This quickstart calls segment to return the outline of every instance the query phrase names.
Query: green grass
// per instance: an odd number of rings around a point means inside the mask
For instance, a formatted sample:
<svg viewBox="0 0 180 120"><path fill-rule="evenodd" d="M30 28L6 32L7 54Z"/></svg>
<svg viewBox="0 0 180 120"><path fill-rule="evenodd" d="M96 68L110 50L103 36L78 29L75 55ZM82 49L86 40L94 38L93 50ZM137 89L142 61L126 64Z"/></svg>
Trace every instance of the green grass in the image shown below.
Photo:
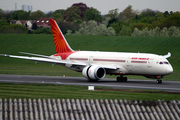
<svg viewBox="0 0 180 120"><path fill-rule="evenodd" d="M170 94L170 92L157 91L151 90L142 90L144 91L138 90L122 90L109 88L101 87L95 87L95 91L88 91L88 87L86 86L77 86L63 85L59 85L39 84L20 84L0 83L0 98L4 99L15 98L19 99L20 98L27 98L25 99L32 98L41 99L45 98L45 99L49 98L72 99L120 99L125 100L123 99L132 100L159 100L157 99L164 100L179 100L180 98L180 93L176 93L176 92Z"/></svg>
<svg viewBox="0 0 180 120"><path fill-rule="evenodd" d="M71 47L75 50L101 51L108 51L127 52L131 52L152 53L162 55L164 55L171 51L172 57L168 58L169 61L172 65L174 69L174 73L165 77L163 80L167 80L180 81L180 55L179 57L180 49L180 37L132 37L110 36L65 36L69 43ZM40 54L47 55L51 55L55 53L55 49L52 35L41 34L35 35L37 34L0 34L0 54L4 54L23 55L18 53L20 51ZM81 74L67 69L58 65L53 67L49 64L43 63L34 64L34 62L26 60L10 58L0 56L0 74L18 74L39 75L43 75L64 76L62 75L71 76L82 76ZM141 79L146 79L141 76L128 76L128 78Z"/></svg>

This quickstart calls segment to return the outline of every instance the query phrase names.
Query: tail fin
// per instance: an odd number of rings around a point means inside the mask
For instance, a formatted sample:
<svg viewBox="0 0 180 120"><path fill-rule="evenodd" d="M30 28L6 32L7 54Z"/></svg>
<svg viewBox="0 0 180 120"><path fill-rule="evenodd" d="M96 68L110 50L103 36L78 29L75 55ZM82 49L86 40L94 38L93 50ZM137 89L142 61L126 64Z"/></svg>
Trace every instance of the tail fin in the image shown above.
<svg viewBox="0 0 180 120"><path fill-rule="evenodd" d="M53 33L54 42L56 50L56 53L60 53L71 52L73 51L67 42L64 36L58 26L55 20L53 19L49 19L51 25L52 35Z"/></svg>

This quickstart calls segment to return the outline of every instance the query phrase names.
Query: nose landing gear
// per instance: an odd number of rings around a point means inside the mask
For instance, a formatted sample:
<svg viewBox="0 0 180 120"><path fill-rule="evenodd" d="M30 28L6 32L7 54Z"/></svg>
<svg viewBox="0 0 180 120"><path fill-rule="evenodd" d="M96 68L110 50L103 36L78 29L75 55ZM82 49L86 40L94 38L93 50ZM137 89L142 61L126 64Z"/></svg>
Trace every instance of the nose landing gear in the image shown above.
<svg viewBox="0 0 180 120"><path fill-rule="evenodd" d="M162 82L162 80L158 79L157 82L157 84L161 84Z"/></svg>
<svg viewBox="0 0 180 120"><path fill-rule="evenodd" d="M159 80L157 80L157 84L161 84L162 82L163 81L159 79L164 77L162 76L157 76L155 77Z"/></svg>

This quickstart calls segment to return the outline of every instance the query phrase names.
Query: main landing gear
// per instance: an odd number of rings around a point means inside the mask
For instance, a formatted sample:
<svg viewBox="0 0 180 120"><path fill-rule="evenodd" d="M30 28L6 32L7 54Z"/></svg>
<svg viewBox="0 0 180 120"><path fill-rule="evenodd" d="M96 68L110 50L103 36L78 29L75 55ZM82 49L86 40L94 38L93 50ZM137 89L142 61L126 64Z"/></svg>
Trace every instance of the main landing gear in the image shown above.
<svg viewBox="0 0 180 120"><path fill-rule="evenodd" d="M161 84L162 82L162 80L158 79L157 82L157 84Z"/></svg>
<svg viewBox="0 0 180 120"><path fill-rule="evenodd" d="M121 76L116 78L117 81L120 82L118 81L123 82L127 82L127 77L123 77L121 74Z"/></svg>

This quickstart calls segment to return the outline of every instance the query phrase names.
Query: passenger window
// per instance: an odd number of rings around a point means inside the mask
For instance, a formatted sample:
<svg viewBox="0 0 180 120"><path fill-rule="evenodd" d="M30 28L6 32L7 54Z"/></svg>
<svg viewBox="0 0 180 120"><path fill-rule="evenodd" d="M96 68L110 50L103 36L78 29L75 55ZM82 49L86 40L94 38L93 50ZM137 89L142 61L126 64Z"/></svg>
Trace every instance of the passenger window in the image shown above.
<svg viewBox="0 0 180 120"><path fill-rule="evenodd" d="M159 64L163 64L163 62L159 62Z"/></svg>
<svg viewBox="0 0 180 120"><path fill-rule="evenodd" d="M165 61L164 64L169 64L169 63Z"/></svg>

